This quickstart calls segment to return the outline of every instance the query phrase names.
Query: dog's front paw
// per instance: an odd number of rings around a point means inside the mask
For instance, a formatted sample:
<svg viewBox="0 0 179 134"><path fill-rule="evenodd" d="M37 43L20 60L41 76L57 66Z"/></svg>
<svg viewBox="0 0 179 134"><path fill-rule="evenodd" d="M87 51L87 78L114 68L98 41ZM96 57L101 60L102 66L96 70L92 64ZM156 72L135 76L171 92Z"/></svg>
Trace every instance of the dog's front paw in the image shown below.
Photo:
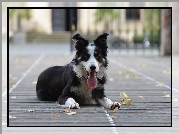
<svg viewBox="0 0 179 134"><path fill-rule="evenodd" d="M76 102L75 101L73 98L68 98L66 102L65 101L65 106L72 109L79 109L80 108L78 103Z"/></svg>
<svg viewBox="0 0 179 134"><path fill-rule="evenodd" d="M110 104L109 109L114 110L117 106L119 110L121 105L119 102L112 102L114 103Z"/></svg>

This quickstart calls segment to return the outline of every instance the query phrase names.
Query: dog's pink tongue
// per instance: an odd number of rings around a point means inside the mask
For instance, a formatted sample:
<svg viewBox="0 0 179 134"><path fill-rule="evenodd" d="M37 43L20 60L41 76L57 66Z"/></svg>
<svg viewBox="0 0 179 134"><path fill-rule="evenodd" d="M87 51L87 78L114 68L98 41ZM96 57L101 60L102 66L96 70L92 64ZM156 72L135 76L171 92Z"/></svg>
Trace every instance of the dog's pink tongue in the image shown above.
<svg viewBox="0 0 179 134"><path fill-rule="evenodd" d="M96 88L97 84L97 80L95 76L95 72L91 72L90 71L89 76L87 80L88 87L92 90L92 89Z"/></svg>

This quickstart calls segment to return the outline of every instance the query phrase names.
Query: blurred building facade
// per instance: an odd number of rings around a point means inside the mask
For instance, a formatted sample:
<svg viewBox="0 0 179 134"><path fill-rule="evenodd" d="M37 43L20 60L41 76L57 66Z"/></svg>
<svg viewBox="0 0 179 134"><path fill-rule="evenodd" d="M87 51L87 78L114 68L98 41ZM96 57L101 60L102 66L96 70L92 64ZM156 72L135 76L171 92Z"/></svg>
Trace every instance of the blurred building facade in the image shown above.
<svg viewBox="0 0 179 134"><path fill-rule="evenodd" d="M69 38L70 34L70 30L72 29L79 32L83 34L91 34L100 33L105 31L110 32L114 35L120 35L121 38L126 38L131 42L135 34L142 35L146 29L144 24L145 16L144 9L136 10L134 15L131 11L131 9L116 9L119 15L118 19L114 20L111 20L108 29L106 29L106 24L105 26L104 21L100 23L95 23L95 14L98 9L74 9L71 12L70 8L64 9L31 9L31 19L21 19L19 27L19 25L17 13L9 19L9 24L10 36L19 31L27 32L44 33L48 34L61 33L67 33L69 36L66 38ZM172 6L177 12L172 12L173 17L173 25L176 27L172 29L173 40L178 41L178 38L173 34L178 35L179 27L178 28L179 20L179 2L174 3L170 2L112 2L107 3L103 2L18 2L15 6L12 2L10 6L38 7L99 7L115 7L131 7L168 7ZM3 17L5 21L3 21L3 26L7 26L6 20L7 20L6 16L7 12L4 12L2 17ZM172 48L176 52L174 53L179 53L177 45L173 44ZM6 30L3 28L1 33L5 33ZM73 25L69 22L73 20Z"/></svg>

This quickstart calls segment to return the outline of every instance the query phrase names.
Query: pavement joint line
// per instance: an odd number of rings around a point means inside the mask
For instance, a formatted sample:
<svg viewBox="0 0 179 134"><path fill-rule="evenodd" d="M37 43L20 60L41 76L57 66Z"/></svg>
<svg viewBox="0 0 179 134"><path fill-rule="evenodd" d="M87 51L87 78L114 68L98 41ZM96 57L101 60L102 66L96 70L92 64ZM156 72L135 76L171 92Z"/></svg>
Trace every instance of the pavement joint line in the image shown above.
<svg viewBox="0 0 179 134"><path fill-rule="evenodd" d="M104 108L105 107L102 107L103 111L104 111L106 116L108 120L111 125L112 126L116 126L112 119ZM117 127L111 127L112 132L115 134L119 134L116 128Z"/></svg>
<svg viewBox="0 0 179 134"><path fill-rule="evenodd" d="M26 77L31 70L42 60L45 55L43 54L41 54L38 58L29 68L26 72L16 83L16 87L20 84L22 80ZM10 94L15 88L13 87L11 87L9 91ZM7 90L3 92L2 97L3 97L7 94Z"/></svg>
<svg viewBox="0 0 179 134"><path fill-rule="evenodd" d="M142 72L138 72L138 71L123 64L111 58L109 58L111 62L118 66L122 67L123 68L128 69L133 72L138 73L136 74L143 76L141 77L147 78L147 79L152 81L158 84L162 82L160 82L146 75L141 73ZM163 86L166 88L171 90L171 87L165 84ZM172 90L173 90L178 93L179 93L179 90L175 88L172 88Z"/></svg>

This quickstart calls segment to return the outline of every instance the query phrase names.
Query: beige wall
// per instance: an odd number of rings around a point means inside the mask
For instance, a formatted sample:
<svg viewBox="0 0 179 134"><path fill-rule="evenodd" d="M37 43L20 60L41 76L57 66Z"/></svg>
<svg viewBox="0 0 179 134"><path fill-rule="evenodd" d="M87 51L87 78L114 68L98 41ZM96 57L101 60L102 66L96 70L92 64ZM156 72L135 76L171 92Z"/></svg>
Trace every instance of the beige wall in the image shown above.
<svg viewBox="0 0 179 134"><path fill-rule="evenodd" d="M142 23L144 19L144 10L140 9L141 16L140 20L135 21L126 21L126 18L125 9L123 9L119 10L120 14L119 12L120 16L119 21L117 19L116 22L111 22L110 27L111 30L113 31L114 35L119 35L119 28L120 30L120 36L123 38L128 38L126 39L132 40L134 34L134 30L136 27L137 33L137 34L142 35L143 31L143 27ZM96 24L94 23L95 19L94 15L96 11L96 9L91 9L89 12L89 9L80 9L78 13L79 16L78 21L78 27L81 33L87 33L89 27L90 29L90 33L94 33L95 32L95 28L96 29L98 33L103 32L104 27L104 23L103 22ZM129 29L130 33L126 35L126 31L128 27ZM85 3L84 3L79 6L86 6ZM91 6L91 4L87 4L90 6ZM96 6L94 3L93 6Z"/></svg>

